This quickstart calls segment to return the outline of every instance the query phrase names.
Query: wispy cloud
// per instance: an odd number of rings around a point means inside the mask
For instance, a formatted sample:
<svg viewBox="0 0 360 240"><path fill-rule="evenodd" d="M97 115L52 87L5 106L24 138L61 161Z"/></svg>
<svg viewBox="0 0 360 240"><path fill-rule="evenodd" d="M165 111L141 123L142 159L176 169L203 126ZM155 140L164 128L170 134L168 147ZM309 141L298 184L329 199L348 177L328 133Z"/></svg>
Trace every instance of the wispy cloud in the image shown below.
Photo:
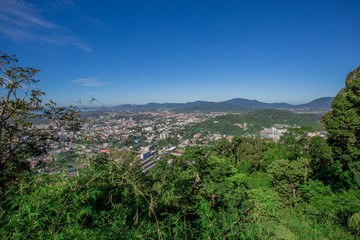
<svg viewBox="0 0 360 240"><path fill-rule="evenodd" d="M69 7L67 6L71 7L75 7L76 6L74 2L71 0L57 0L53 2L58 6L63 7Z"/></svg>
<svg viewBox="0 0 360 240"><path fill-rule="evenodd" d="M139 74L139 78L138 78L134 81L139 82L143 82L147 80L148 80L149 77L145 75L141 74Z"/></svg>
<svg viewBox="0 0 360 240"><path fill-rule="evenodd" d="M94 95L99 96L103 96L101 97L106 96L106 93L92 92L88 92L88 94L93 96Z"/></svg>
<svg viewBox="0 0 360 240"><path fill-rule="evenodd" d="M82 15L81 17L81 21L85 24L87 25L91 25L91 27L101 31L110 31L110 29L111 29L109 25L95 18L87 16Z"/></svg>
<svg viewBox="0 0 360 240"><path fill-rule="evenodd" d="M74 83L76 83L82 85L80 86L85 86L89 87L94 86L100 86L112 84L107 82L102 82L95 78L79 78L81 79L77 79L69 82Z"/></svg>
<svg viewBox="0 0 360 240"><path fill-rule="evenodd" d="M49 44L59 46L74 46L86 51L91 52L91 48L84 42L80 39L68 33L68 32L65 28L46 19L40 15L35 6L20 0L0 0L0 32L1 34L19 42L26 41Z"/></svg>
<svg viewBox="0 0 360 240"><path fill-rule="evenodd" d="M140 77L145 80L148 79L148 76L146 76L142 74L140 74Z"/></svg>

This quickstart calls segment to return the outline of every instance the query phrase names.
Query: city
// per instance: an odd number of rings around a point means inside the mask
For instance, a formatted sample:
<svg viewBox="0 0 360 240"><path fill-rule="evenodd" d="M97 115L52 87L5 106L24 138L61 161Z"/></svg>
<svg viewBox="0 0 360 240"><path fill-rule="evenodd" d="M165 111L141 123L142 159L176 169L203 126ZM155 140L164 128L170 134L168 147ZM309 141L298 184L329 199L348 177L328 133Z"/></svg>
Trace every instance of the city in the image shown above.
<svg viewBox="0 0 360 240"><path fill-rule="evenodd" d="M28 159L31 163L32 168L36 168L37 173L53 174L61 170L57 161L62 160L71 171L80 170L81 166L80 158L92 158L98 154L108 154L111 152L131 151L136 153L139 162L142 166L144 172L148 173L151 168L156 165L156 161L161 159L166 155L181 156L187 146L213 146L220 140L224 138L231 142L234 135L229 135L220 133L200 130L194 134L189 135L187 130L189 126L209 120L213 121L214 124L219 124L215 117L230 115L235 116L240 114L231 114L224 112L217 112L205 113L201 112L185 113L177 113L167 109L162 109L154 112L140 111L114 111L84 112L83 115L84 122L80 131L75 133L70 131L62 130L58 132L58 141L54 142L49 145L48 153L39 157ZM252 134L247 133L248 125L246 122L242 124L236 122L234 126L239 128L244 132L242 136L254 138L264 138L271 139L275 142L279 141L281 136L286 133L288 128L298 127L294 124L292 125L286 124L275 124L270 128L264 128L259 132ZM326 138L327 134L326 131L316 131L308 133L309 137L320 136ZM49 126L44 123L34 125L35 127L45 129Z"/></svg>

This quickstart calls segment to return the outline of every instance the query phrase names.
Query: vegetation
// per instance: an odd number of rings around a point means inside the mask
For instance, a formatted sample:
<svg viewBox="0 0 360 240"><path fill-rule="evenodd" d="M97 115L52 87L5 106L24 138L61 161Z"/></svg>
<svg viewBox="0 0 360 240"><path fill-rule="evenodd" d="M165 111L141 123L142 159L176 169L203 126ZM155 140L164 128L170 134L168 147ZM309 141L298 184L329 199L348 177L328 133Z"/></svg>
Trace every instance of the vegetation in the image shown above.
<svg viewBox="0 0 360 240"><path fill-rule="evenodd" d="M310 112L313 111L329 111L330 109L331 101L334 99L331 97L325 97L323 98L316 99L311 102L305 104L297 105L293 105L285 103L266 103L255 100L244 99L240 98L236 98L225 101L219 102L212 102L200 101L184 103L150 103L143 105L136 105L126 104L115 107L115 109L136 111L139 110L145 110L150 111L160 109L167 109L171 108L174 112L191 112L195 111L208 112L246 112L257 109L288 109L304 111Z"/></svg>
<svg viewBox="0 0 360 240"><path fill-rule="evenodd" d="M175 145L179 144L179 139L176 137L167 137L169 138L162 139L157 141L156 144L157 147L165 147L169 145Z"/></svg>
<svg viewBox="0 0 360 240"><path fill-rule="evenodd" d="M341 182L347 181L346 186L353 186L358 189L360 186L360 111L360 67L359 67L348 74L345 84L345 88L339 92L332 103L332 110L323 117L323 122L330 135L328 142L334 153L335 163L336 163L339 176L343 181Z"/></svg>
<svg viewBox="0 0 360 240"><path fill-rule="evenodd" d="M240 105L229 103L222 103L210 102L206 102L201 104L192 106L188 106L180 108L175 109L174 111L179 112L189 112L193 111L212 112L247 112L252 110L248 108Z"/></svg>
<svg viewBox="0 0 360 240"><path fill-rule="evenodd" d="M35 87L38 82L34 77L39 70L17 66L18 61L15 56L10 56L5 53L0 53L0 87L1 91L0 100L0 193L6 189L7 185L16 179L21 172L29 170L29 164L26 159L46 153L48 140L56 140L58 130L65 129L74 131L79 129L80 123L79 115L75 108L71 106L69 108L59 107L52 101L44 105L41 97L46 94ZM41 129L33 127L33 121L40 118L47 119L49 124L47 129Z"/></svg>
<svg viewBox="0 0 360 240"><path fill-rule="evenodd" d="M230 135L235 135L240 136L250 134L257 134L264 128L269 128L277 124L286 124L290 126L311 126L318 130L323 130L320 122L321 118L321 115L315 114L298 114L283 110L267 109L265 110L258 110L244 114L231 114L217 117L203 122L188 126L182 131L179 133L187 137L190 137L197 133L207 132ZM244 125L245 122L247 125L247 129L245 130L241 127L234 124L239 124Z"/></svg>
<svg viewBox="0 0 360 240"><path fill-rule="evenodd" d="M36 176L24 170L3 192L0 208L0 236L4 239L356 239L360 238L360 192L358 183L360 107L359 102L359 81L360 73L357 69L347 80L346 86L334 100L332 112L325 116L323 122L330 135L328 141L320 137L309 137L310 128L306 127L290 129L277 143L256 138L234 137L231 142L223 138L215 147L190 147L179 157L169 155L158 161L156 165L148 174L144 175L132 151L114 151L107 154L102 154L86 160L81 171L73 176L66 171L52 175L41 174ZM27 156L16 155L24 161ZM341 132L336 131L336 127L343 127Z"/></svg>

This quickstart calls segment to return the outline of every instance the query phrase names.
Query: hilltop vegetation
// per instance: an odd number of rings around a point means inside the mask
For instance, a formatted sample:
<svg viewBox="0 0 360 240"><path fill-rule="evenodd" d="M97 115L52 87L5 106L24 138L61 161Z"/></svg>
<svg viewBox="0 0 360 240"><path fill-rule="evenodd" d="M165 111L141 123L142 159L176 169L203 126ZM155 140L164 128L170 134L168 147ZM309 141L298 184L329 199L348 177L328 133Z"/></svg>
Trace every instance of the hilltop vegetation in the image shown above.
<svg viewBox="0 0 360 240"><path fill-rule="evenodd" d="M192 136L197 133L208 132L229 135L234 135L241 136L247 134L258 134L264 127L269 128L277 124L286 124L293 127L296 126L310 126L317 130L323 130L320 121L322 116L318 114L298 114L283 110L266 109L264 110L257 110L249 113L241 114L230 114L214 118L203 122L188 126L181 133L187 136ZM242 124L247 123L247 129L245 130L237 125L233 124Z"/></svg>
<svg viewBox="0 0 360 240"><path fill-rule="evenodd" d="M209 112L248 112L252 110L248 108L241 105L234 104L230 103L221 103L211 102L207 102L199 105L196 105L179 108L175 109L175 111L180 112L198 111Z"/></svg>
<svg viewBox="0 0 360 240"><path fill-rule="evenodd" d="M330 136L327 140L319 136L309 137L309 127L288 129L278 143L268 140L235 136L231 142L223 138L213 147L189 146L181 156L168 155L157 162L148 174L144 174L135 153L114 148L107 154L103 153L91 158L78 155L74 161L80 162L82 167L75 175L66 168L53 175L35 174L26 163L27 157L44 153L50 136L44 135L36 129L31 128L31 122L24 121L24 116L32 116L34 107L41 107L40 95L34 92L36 99L30 98L17 99L1 98L2 113L8 110L6 119L1 115L1 140L0 238L5 239L360 239L360 230L360 66L348 75L345 88L339 92L332 104L332 110L323 117L322 121ZM23 87L15 83L24 78L23 69L10 67L8 71L2 71L1 86L11 93ZM65 109L53 108L44 109L55 122L75 131L78 123ZM287 116L295 121L300 115L279 111L267 110L256 114L259 121L278 121ZM247 115L229 115L229 121L250 120L255 118L254 112ZM9 62L9 57L3 54L2 63ZM309 114L308 119L315 120L315 116Z"/></svg>
<svg viewBox="0 0 360 240"><path fill-rule="evenodd" d="M202 111L203 112L248 112L252 110L261 109L277 109L299 111L319 111L326 112L330 110L331 103L334 98L332 97L325 97L317 99L305 104L295 105L284 103L266 103L255 100L252 100L240 98L236 98L225 101L219 102L215 102L199 101L184 103L150 103L142 105L122 104L114 108L116 109L146 110L167 109L173 109L173 111L182 112Z"/></svg>

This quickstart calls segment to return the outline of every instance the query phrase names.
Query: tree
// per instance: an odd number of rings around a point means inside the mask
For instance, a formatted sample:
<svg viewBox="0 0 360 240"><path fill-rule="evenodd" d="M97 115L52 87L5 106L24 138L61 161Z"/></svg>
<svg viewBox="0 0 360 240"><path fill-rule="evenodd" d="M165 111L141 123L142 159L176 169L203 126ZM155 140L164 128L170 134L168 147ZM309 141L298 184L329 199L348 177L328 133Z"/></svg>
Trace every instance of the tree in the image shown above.
<svg viewBox="0 0 360 240"><path fill-rule="evenodd" d="M41 98L46 94L36 87L39 80L35 79L36 74L39 70L29 67L24 68L17 65L18 61L15 55L10 56L5 53L0 52L0 151L0 190L10 181L14 180L19 173L30 168L27 158L39 156L47 152L48 148L48 143L52 140L57 140L57 132L62 129L74 131L80 128L80 116L75 107L57 107L53 101L44 104ZM48 124L46 128L42 129L35 127L33 122L39 119L46 120Z"/></svg>
<svg viewBox="0 0 360 240"><path fill-rule="evenodd" d="M316 136L309 139L309 146L308 150L310 155L310 166L312 170L313 174L315 178L320 179L325 183L334 183L339 180L337 178L337 174L339 171L339 166L334 163L332 150L328 144L325 138L318 136Z"/></svg>
<svg viewBox="0 0 360 240"><path fill-rule="evenodd" d="M223 157L228 157L230 156L230 152L231 144L226 138L222 138L217 144L215 148L217 152L217 154Z"/></svg>
<svg viewBox="0 0 360 240"><path fill-rule="evenodd" d="M345 87L336 96L331 106L332 110L323 117L322 121L329 135L328 142L333 151L335 160L341 165L343 172L343 180L347 181L348 185L360 186L360 66L346 76Z"/></svg>
<svg viewBox="0 0 360 240"><path fill-rule="evenodd" d="M302 185L306 183L310 175L309 169L308 167L309 163L309 159L305 158L298 158L300 159L290 161L286 159L280 160L275 161L269 166L268 173L272 175L274 188L280 195L285 204L289 204L294 207L300 199L299 196L298 190Z"/></svg>
<svg viewBox="0 0 360 240"><path fill-rule="evenodd" d="M255 138L243 137L241 143L237 145L236 152L236 158L238 162L243 162L250 167L249 168L250 172L255 171L257 171L263 167L265 163L262 157L264 150L265 152L265 147L264 143L261 139L257 138Z"/></svg>
<svg viewBox="0 0 360 240"><path fill-rule="evenodd" d="M315 130L311 127L302 127L300 128L290 128L280 139L280 143L285 146L284 149L284 153L287 159L291 160L295 160L301 157L308 157L308 153L307 151L309 143L309 138L308 133L313 132Z"/></svg>

